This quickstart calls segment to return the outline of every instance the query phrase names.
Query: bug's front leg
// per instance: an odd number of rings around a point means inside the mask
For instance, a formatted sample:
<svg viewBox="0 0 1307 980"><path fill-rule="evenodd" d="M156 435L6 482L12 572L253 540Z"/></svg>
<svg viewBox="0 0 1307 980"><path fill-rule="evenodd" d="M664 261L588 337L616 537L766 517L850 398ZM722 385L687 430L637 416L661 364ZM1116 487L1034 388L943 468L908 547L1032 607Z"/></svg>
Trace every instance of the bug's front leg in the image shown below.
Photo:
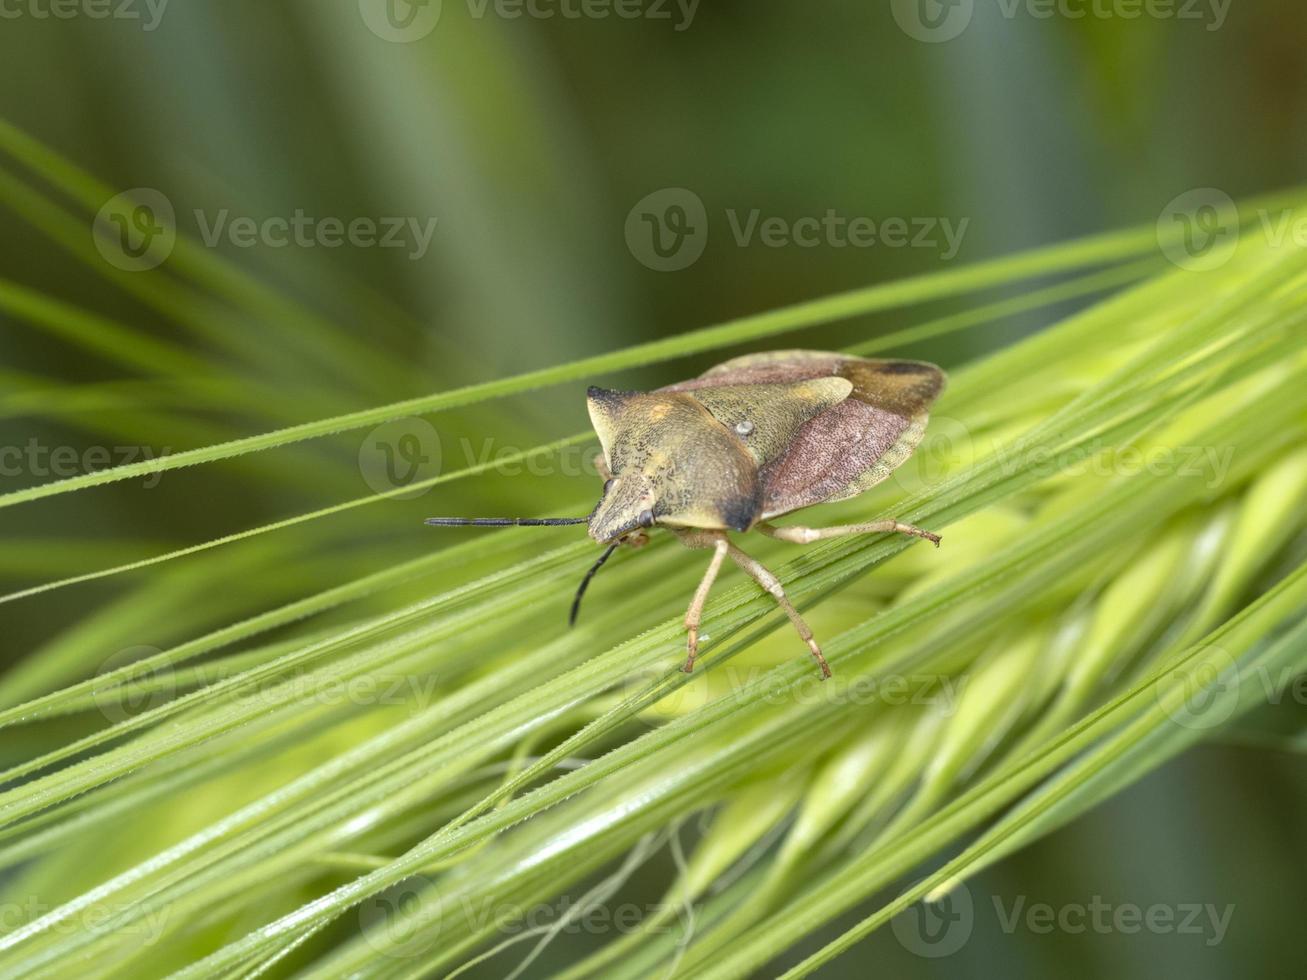
<svg viewBox="0 0 1307 980"><path fill-rule="evenodd" d="M857 524L820 528L797 526L778 527L764 523L757 526L757 530L768 536L779 540L796 543L809 543L823 539L856 534L896 532L924 538L939 547L941 539L939 535L915 526L888 519Z"/></svg>
<svg viewBox="0 0 1307 980"><path fill-rule="evenodd" d="M720 570L730 545L724 536L714 538L712 544L714 553L709 565L694 595L686 614L684 622L687 633L687 659L682 669L687 673L692 672L697 654L699 630L703 609L712 586Z"/></svg>
<svg viewBox="0 0 1307 980"><path fill-rule="evenodd" d="M593 456L593 464L601 480L606 481L611 479L612 475L603 452Z"/></svg>

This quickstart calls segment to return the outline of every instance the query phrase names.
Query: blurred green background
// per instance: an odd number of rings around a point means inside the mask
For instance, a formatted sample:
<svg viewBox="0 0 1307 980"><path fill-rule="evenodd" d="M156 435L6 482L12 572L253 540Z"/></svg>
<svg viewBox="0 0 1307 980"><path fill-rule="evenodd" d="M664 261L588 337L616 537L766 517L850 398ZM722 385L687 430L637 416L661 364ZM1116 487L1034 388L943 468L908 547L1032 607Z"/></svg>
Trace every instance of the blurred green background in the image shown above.
<svg viewBox="0 0 1307 980"><path fill-rule="evenodd" d="M1064 3L1078 18L1024 3L902 4L705 2L692 8L635 4L644 17L563 16L581 3L539 1L546 18L468 0L389 11L416 18L404 37L387 37L385 4L340 0L75 4L54 17L48 0L6 0L0 12L1 116L113 188L158 190L175 210L178 232L198 241L218 218L402 218L401 247L244 245L223 235L213 249L280 295L333 325L343 357L324 365L280 318L206 307L195 330L135 292L94 250L87 217L66 245L34 224L24 188L51 189L42 176L0 162L0 278L195 352L250 388L249 405L205 404L184 377L127 383L124 369L3 309L3 447L74 447L180 449L558 363L800 300L1125 225L1153 223L1178 194L1211 187L1237 198L1299 183L1307 155L1306 8L1296 0L1178 1L1169 17L1122 15L1132 4ZM979 976L1274 976L1300 957L1307 781L1297 758L1226 746L1197 751L973 883L975 935L948 958L921 958L885 929L822 975ZM76 629L94 637L96 612L133 606L138 624L102 641L110 648L168 645L205 627L430 551L417 519L428 513L538 513L586 506L596 487L577 458L570 470L472 480L286 534L276 573L245 574L261 553L244 545L193 560L230 563L220 597L187 579L189 560L4 606L4 665L67 654L66 680L87 672L69 651ZM5 592L190 544L382 489L366 438L357 433L277 451L277 467L261 459L165 474L159 485L117 484L0 514ZM572 384L438 419L445 466L585 429L583 385ZM1234 906L1225 935L1003 930L995 899L1007 909L1022 895L1028 903ZM828 214L934 228L925 244L739 241L731 222L819 219ZM702 254L681 269L658 270L636 202L673 187L672 203L702 202ZM1045 312L906 351L955 366L1051 321ZM906 325L901 315L852 320L803 333L803 346L837 347ZM6 763L67 739L79 720L5 736ZM671 382L719 359L710 356L594 381L631 387ZM969 18L955 38L935 44L903 27L913 11ZM29 464L5 466L3 491L46 482L62 473ZM588 939L564 934L537 966L565 963ZM956 256L940 243L943 225L964 230ZM411 233L436 219L428 249Z"/></svg>

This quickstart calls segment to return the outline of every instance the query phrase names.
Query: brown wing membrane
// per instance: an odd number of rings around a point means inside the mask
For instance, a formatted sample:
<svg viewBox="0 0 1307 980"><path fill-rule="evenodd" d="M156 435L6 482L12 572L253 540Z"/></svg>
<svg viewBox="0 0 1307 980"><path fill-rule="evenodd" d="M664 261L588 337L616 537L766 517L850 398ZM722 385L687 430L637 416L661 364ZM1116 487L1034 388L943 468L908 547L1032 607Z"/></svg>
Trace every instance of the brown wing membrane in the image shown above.
<svg viewBox="0 0 1307 980"><path fill-rule="evenodd" d="M768 463L760 473L763 486L763 520L818 503L853 497L878 483L907 458L922 436L929 408L945 384L942 370L925 362L863 359L819 352L792 351L740 359L720 366L700 379L705 381L745 374L756 383L774 379L831 375L845 378L854 385L849 398L801 426L784 454Z"/></svg>
<svg viewBox="0 0 1307 980"><path fill-rule="evenodd" d="M854 387L850 397L869 405L905 417L911 417L927 410L943 390L947 378L938 366L925 362L904 360L851 359L841 367L840 375L851 381Z"/></svg>

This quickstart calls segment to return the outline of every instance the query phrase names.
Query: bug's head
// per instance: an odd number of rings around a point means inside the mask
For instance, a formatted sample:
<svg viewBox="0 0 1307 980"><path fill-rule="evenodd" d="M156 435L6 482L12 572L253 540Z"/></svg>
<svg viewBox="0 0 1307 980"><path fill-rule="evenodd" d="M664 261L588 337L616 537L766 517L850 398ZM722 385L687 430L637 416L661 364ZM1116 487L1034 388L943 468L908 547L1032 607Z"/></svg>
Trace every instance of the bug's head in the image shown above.
<svg viewBox="0 0 1307 980"><path fill-rule="evenodd" d="M657 527L746 530L756 518L759 505L756 465L736 440L697 402L685 394L664 392L636 393L590 388L588 402L591 419L600 440L611 476L588 524L590 536L600 542L642 543L646 530Z"/></svg>
<svg viewBox="0 0 1307 980"><path fill-rule="evenodd" d="M658 503L653 484L639 473L611 477L604 485L604 494L589 520L588 530L591 537L601 543L623 540L640 545L645 540L647 531L657 524L656 508Z"/></svg>

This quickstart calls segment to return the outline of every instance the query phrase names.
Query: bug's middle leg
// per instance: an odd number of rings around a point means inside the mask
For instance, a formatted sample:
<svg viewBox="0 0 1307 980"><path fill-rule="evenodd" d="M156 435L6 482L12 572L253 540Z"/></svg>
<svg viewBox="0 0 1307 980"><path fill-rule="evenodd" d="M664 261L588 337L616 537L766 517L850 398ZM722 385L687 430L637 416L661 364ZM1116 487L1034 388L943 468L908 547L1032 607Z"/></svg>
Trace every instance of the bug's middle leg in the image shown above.
<svg viewBox="0 0 1307 980"><path fill-rule="evenodd" d="M809 627L789 600L776 576L758 561L745 553L729 542L726 550L734 562L770 594L788 617L818 663L822 672L823 679L831 677L831 670Z"/></svg>
<svg viewBox="0 0 1307 980"><path fill-rule="evenodd" d="M777 527L766 523L759 524L756 529L768 536L779 540L796 543L809 543L823 539L856 534L896 532L924 538L939 547L941 539L939 535L915 526L888 519L855 524L820 528L800 526Z"/></svg>

